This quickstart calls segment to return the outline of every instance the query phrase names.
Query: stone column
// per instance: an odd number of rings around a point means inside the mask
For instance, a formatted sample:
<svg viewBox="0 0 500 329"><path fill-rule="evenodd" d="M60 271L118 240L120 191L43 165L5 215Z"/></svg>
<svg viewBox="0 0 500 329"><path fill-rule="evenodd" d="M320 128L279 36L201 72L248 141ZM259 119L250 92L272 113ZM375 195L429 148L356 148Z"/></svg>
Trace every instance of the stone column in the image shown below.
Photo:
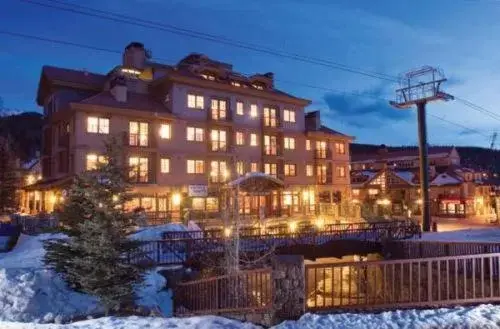
<svg viewBox="0 0 500 329"><path fill-rule="evenodd" d="M273 300L273 304L274 312L273 317L274 323L279 323L285 320L293 320L297 319L305 313L306 300L305 295L305 274L304 257L301 255L276 255L272 261L272 277L274 293Z"/></svg>

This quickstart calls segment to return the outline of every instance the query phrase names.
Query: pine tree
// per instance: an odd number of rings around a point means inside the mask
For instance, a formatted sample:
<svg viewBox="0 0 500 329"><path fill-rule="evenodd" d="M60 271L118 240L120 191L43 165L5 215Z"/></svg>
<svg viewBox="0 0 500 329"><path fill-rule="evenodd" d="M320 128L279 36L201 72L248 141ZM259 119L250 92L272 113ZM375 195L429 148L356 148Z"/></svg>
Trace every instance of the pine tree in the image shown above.
<svg viewBox="0 0 500 329"><path fill-rule="evenodd" d="M59 273L68 284L76 290L96 296L100 299L107 313L120 310L133 305L134 299L134 293L133 286L143 280L143 269L126 261L129 255L135 252L139 246L138 242L128 239L127 235L134 222L134 218L123 211L123 204L130 199L127 178L128 169L120 163L123 161L122 151L115 139L106 143L106 163L98 165L97 169L78 175L69 191L66 202L58 215L61 225L69 238L49 240L45 245L46 252L45 261L46 265Z"/></svg>
<svg viewBox="0 0 500 329"><path fill-rule="evenodd" d="M19 173L18 168L16 165L16 158L11 149L9 141L5 138L0 137L0 214L12 213L17 208L18 204L17 194L16 192L19 185Z"/></svg>

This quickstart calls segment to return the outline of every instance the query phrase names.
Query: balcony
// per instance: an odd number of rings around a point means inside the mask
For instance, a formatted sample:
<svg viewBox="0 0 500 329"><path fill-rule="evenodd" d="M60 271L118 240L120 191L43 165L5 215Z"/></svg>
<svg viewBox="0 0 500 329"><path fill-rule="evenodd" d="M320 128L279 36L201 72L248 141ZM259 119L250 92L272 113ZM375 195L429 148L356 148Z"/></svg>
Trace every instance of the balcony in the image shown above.
<svg viewBox="0 0 500 329"><path fill-rule="evenodd" d="M280 145L264 145L263 148L263 155L268 156L283 156L283 154L282 149Z"/></svg>
<svg viewBox="0 0 500 329"><path fill-rule="evenodd" d="M208 150L209 152L220 153L228 153L232 152L232 147L228 142L214 141L209 141L208 146Z"/></svg>
<svg viewBox="0 0 500 329"><path fill-rule="evenodd" d="M232 121L231 111L225 111L209 109L205 112L207 112L207 120L210 124L211 123L230 124Z"/></svg>
<svg viewBox="0 0 500 329"><path fill-rule="evenodd" d="M331 160L332 158L332 151L329 149L317 149L315 150L314 151L314 158L316 159L320 159Z"/></svg>
<svg viewBox="0 0 500 329"><path fill-rule="evenodd" d="M280 120L276 117L263 117L262 120L262 128L265 130L277 130L281 128L281 124Z"/></svg>

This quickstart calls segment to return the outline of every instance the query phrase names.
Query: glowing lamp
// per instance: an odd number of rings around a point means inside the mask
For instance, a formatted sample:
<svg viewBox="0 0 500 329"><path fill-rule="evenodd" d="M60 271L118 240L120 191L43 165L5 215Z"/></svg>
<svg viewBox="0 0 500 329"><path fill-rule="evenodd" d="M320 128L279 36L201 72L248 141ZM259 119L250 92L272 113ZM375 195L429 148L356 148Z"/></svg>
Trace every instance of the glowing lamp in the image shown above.
<svg viewBox="0 0 500 329"><path fill-rule="evenodd" d="M296 232L297 228L297 223L295 222L290 222L289 225L289 229L291 233L292 233Z"/></svg>
<svg viewBox="0 0 500 329"><path fill-rule="evenodd" d="M224 236L227 238L231 236L232 230L230 227L226 227L225 229L224 227Z"/></svg>
<svg viewBox="0 0 500 329"><path fill-rule="evenodd" d="M119 199L118 194L117 196L116 194L112 196L112 200L113 202L117 202Z"/></svg>
<svg viewBox="0 0 500 329"><path fill-rule="evenodd" d="M35 181L35 177L32 175L28 175L26 178L26 183L29 185L33 184Z"/></svg>
<svg viewBox="0 0 500 329"><path fill-rule="evenodd" d="M319 229L323 229L325 224L325 223L324 219L320 218L317 218L315 222L316 227Z"/></svg>
<svg viewBox="0 0 500 329"><path fill-rule="evenodd" d="M172 201L173 205L178 206L180 205L182 198L180 194L179 193L175 193L172 197Z"/></svg>
<svg viewBox="0 0 500 329"><path fill-rule="evenodd" d="M292 200L291 195L285 195L284 198L284 204L288 206L290 206L292 204Z"/></svg>

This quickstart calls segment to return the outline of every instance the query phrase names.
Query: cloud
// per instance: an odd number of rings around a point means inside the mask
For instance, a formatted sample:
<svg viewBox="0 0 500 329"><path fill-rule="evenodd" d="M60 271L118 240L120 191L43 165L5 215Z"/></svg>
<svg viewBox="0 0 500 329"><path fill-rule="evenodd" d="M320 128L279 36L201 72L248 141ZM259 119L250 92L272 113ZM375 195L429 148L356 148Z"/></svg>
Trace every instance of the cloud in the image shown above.
<svg viewBox="0 0 500 329"><path fill-rule="evenodd" d="M480 133L479 131L470 129L465 129L461 131L458 134L461 136L465 136L476 135Z"/></svg>
<svg viewBox="0 0 500 329"><path fill-rule="evenodd" d="M355 95L332 93L325 94L323 98L329 109L325 114L327 119L343 121L349 125L358 128L373 128L398 122L407 121L413 118L413 112L409 110L398 110L389 105L389 102L384 98L385 94L386 86L382 85L362 93L370 95L370 97Z"/></svg>

